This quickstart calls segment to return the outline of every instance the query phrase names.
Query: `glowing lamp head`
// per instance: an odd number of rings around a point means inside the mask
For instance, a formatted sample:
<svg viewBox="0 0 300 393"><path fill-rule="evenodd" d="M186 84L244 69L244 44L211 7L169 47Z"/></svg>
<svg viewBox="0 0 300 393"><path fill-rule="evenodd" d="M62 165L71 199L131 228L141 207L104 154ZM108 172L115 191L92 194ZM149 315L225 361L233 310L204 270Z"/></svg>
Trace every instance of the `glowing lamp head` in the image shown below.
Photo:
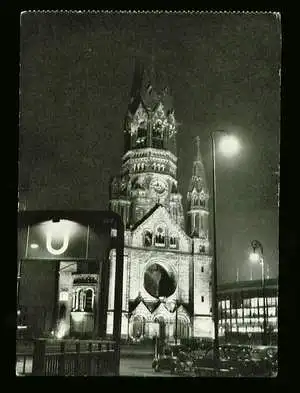
<svg viewBox="0 0 300 393"><path fill-rule="evenodd" d="M219 145L220 152L225 156L230 157L235 155L239 152L240 148L240 144L238 140L235 136L231 135L224 135L221 139Z"/></svg>
<svg viewBox="0 0 300 393"><path fill-rule="evenodd" d="M250 254L250 261L255 263L260 261L260 255L257 253L253 252L251 253Z"/></svg>
<svg viewBox="0 0 300 393"><path fill-rule="evenodd" d="M35 249L39 248L39 245L35 243L32 243L30 246L30 248Z"/></svg>

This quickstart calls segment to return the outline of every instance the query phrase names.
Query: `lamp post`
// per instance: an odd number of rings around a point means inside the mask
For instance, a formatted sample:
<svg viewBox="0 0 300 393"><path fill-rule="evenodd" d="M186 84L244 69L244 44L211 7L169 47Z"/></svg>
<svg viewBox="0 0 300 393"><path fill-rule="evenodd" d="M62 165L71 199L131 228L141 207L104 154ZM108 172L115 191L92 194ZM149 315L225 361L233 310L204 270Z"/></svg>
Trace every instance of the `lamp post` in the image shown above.
<svg viewBox="0 0 300 393"><path fill-rule="evenodd" d="M257 240L252 240L251 244L253 251L250 255L250 260L253 262L259 262L261 265L261 281L262 285L263 305L263 324L262 341L262 345L267 345L267 331L266 314L265 293L265 267L263 253L263 247L261 243ZM259 249L260 253L257 253L257 249Z"/></svg>
<svg viewBox="0 0 300 393"><path fill-rule="evenodd" d="M176 299L175 305L176 309L175 310L175 345L177 345L178 335L178 302Z"/></svg>
<svg viewBox="0 0 300 393"><path fill-rule="evenodd" d="M223 135L222 139L220 141L220 149L222 153L226 156L231 156L235 154L239 149L239 144L237 139L223 130L218 130L210 133L211 138L212 158L213 169L212 174L212 189L213 211L213 270L212 303L212 311L214 326L213 356L214 360L214 366L216 371L219 363L219 329L218 306L217 284L218 280L217 271L217 247L216 212L216 153L215 134L220 133Z"/></svg>

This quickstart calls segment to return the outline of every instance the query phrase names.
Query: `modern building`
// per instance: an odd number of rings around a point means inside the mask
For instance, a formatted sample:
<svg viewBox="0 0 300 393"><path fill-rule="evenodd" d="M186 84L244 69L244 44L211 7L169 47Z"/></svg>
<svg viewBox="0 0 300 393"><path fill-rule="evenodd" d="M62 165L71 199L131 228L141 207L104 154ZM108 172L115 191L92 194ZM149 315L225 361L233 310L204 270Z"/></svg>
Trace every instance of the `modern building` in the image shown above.
<svg viewBox="0 0 300 393"><path fill-rule="evenodd" d="M122 336L136 339L151 338L156 335L170 339L176 337L195 337L212 338L213 328L211 309L211 261L208 232L209 214L208 204L209 196L200 149L200 143L198 139L187 197L188 212L185 220L181 194L178 190L176 140L177 124L171 98L167 89L161 89L141 67L136 67L128 108L124 124L124 151L120 174L112 180L111 187L110 208L122 217L125 229L125 240L122 321ZM110 265L111 279L109 287L107 333L112 334L114 286L114 251L110 256Z"/></svg>
<svg viewBox="0 0 300 393"><path fill-rule="evenodd" d="M261 343L264 332L264 319L265 317L266 334L269 343L277 344L278 326L278 279L266 279L264 282L264 291L260 280L238 282L223 284L218 286L219 312L219 331L220 337L223 341L232 342L246 342ZM264 297L265 299L265 309L264 306Z"/></svg>

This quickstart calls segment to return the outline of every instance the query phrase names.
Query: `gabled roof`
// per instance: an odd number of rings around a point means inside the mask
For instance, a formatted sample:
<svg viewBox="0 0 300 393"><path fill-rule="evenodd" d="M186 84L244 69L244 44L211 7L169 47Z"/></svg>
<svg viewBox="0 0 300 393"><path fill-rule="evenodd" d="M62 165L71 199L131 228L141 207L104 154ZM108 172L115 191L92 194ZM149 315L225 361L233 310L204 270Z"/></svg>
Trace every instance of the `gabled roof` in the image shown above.
<svg viewBox="0 0 300 393"><path fill-rule="evenodd" d="M183 241L181 241L182 245L182 249L188 250L190 243L191 239L180 225L180 224L176 223L166 208L166 207L160 204L156 204L146 215L131 228L131 232L133 236L140 231L143 227L147 225L147 220L152 220L151 225L152 226L154 222L158 225L164 222L169 228L173 228L171 230L179 235Z"/></svg>
<svg viewBox="0 0 300 393"><path fill-rule="evenodd" d="M169 310L166 307L164 303L160 302L157 307L153 310L152 315L153 319L156 316L161 315L165 316L169 316L171 314Z"/></svg>
<svg viewBox="0 0 300 393"><path fill-rule="evenodd" d="M151 312L150 311L145 304L143 300L142 299L134 309L132 312L132 315L140 315L146 317L146 318L151 316Z"/></svg>

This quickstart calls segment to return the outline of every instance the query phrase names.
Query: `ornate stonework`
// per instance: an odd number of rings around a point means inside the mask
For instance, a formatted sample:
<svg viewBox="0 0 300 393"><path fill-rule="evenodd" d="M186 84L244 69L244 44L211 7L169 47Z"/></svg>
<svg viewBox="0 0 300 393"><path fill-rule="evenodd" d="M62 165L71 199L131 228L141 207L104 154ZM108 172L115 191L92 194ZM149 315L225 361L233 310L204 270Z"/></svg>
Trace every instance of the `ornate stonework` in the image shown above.
<svg viewBox="0 0 300 393"><path fill-rule="evenodd" d="M123 218L125 229L125 247L124 256L122 336L138 340L156 335L163 336L171 340L174 338L177 317L177 337L211 337L213 328L211 316L211 258L209 254L208 229L208 194L200 152L199 143L187 197L188 205L188 224L186 229L181 195L178 191L176 152L169 146L174 146L177 127L174 109L165 106L166 90L161 94L156 93L153 85L135 92L130 102L125 121L125 148L121 172L112 182L110 207ZM114 282L115 256L113 251L110 256L110 278L109 309L107 324L107 333L112 334L112 315L114 292Z"/></svg>

